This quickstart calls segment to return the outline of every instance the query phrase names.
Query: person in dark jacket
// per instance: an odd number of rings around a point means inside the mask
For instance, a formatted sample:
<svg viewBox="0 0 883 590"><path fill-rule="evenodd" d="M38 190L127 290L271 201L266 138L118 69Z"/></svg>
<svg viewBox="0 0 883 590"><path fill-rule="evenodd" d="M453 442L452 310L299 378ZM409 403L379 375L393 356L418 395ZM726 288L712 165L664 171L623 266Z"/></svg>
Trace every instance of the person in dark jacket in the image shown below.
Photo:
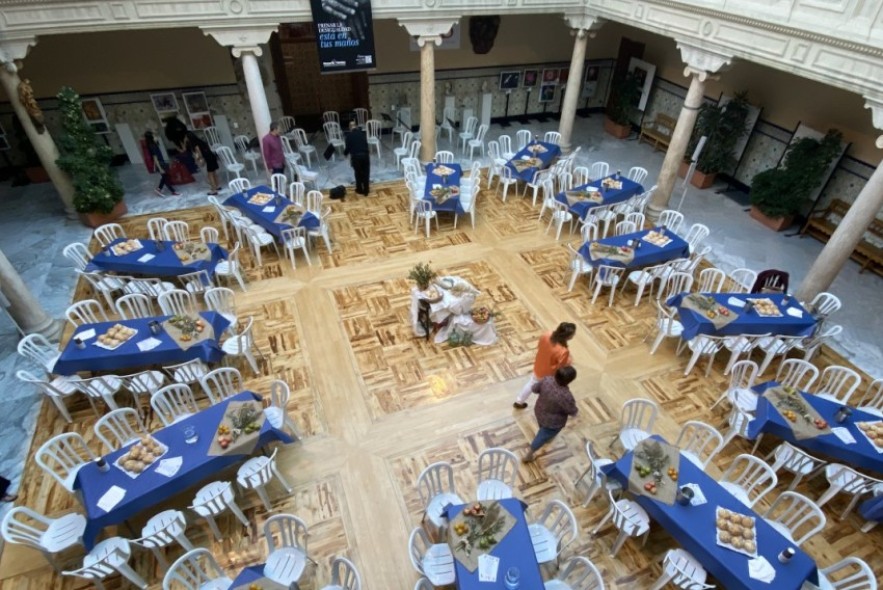
<svg viewBox="0 0 883 590"><path fill-rule="evenodd" d="M165 161L160 147L151 131L147 131L144 135L146 148L153 162L153 167L161 176L159 184L155 191L158 196L163 197L163 189L167 187L173 196L177 196L181 194L176 191L169 178L169 166Z"/></svg>
<svg viewBox="0 0 883 590"><path fill-rule="evenodd" d="M365 131L357 126L354 121L350 123L350 129L345 137L345 148L344 155L349 155L352 167L355 175L356 193L365 196L369 194L370 160L370 154Z"/></svg>
<svg viewBox="0 0 883 590"><path fill-rule="evenodd" d="M539 427L539 431L531 443L529 451L523 458L523 462L532 462L535 458L535 452L554 438L565 426L569 416L576 416L578 411L575 400L568 386L576 377L576 371L570 364L558 368L553 377L545 377L532 386L532 391L539 396L535 406L535 414Z"/></svg>

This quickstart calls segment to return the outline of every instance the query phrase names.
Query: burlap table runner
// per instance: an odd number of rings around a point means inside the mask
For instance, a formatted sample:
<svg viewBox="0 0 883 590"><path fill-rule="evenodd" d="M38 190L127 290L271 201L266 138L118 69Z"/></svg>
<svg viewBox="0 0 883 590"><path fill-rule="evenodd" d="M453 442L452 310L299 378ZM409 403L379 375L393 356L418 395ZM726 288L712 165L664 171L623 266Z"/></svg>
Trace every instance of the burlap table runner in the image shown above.
<svg viewBox="0 0 883 590"><path fill-rule="evenodd" d="M740 316L732 310L728 310L728 315L723 315L719 310L720 304L712 297L700 294L689 294L684 297L681 302L681 306L694 311L700 314L705 318L712 322L716 330L719 330L737 319Z"/></svg>
<svg viewBox="0 0 883 590"><path fill-rule="evenodd" d="M214 336L212 325L204 319L198 316L174 316L162 322L162 326L176 344L183 350L187 350L191 347L202 342L213 338ZM201 325L196 323L201 321Z"/></svg>
<svg viewBox="0 0 883 590"><path fill-rule="evenodd" d="M632 492L652 498L670 506L674 503L678 486L678 482L669 476L669 468L679 469L680 455L678 448L661 441L649 439L641 442L634 450L632 465L628 478L629 488ZM645 483L653 482L657 484L655 495L645 489ZM650 468L646 475L642 476L639 470L639 466Z"/></svg>
<svg viewBox="0 0 883 590"><path fill-rule="evenodd" d="M481 518L469 517L462 512L449 524L449 544L455 558L470 572L474 572L478 566L478 556L491 552L511 530L517 522L516 518L497 501L480 503L484 508L485 517ZM479 548L480 536L479 531L484 531L498 542L486 548ZM456 529L458 524L466 524L470 529L463 535L457 534ZM472 529L479 526L477 531Z"/></svg>
<svg viewBox="0 0 883 590"><path fill-rule="evenodd" d="M601 204L605 201L600 191L576 190L571 190L569 191L565 191L565 197L570 207L577 203L587 201L594 203Z"/></svg>
<svg viewBox="0 0 883 590"><path fill-rule="evenodd" d="M287 205L274 220L275 223L280 224L286 224L296 228L304 213L294 205Z"/></svg>
<svg viewBox="0 0 883 590"><path fill-rule="evenodd" d="M538 158L531 158L527 159L518 159L512 160L512 164L519 173L532 168L538 168L542 167L542 161Z"/></svg>
<svg viewBox="0 0 883 590"><path fill-rule="evenodd" d="M262 577L234 587L233 590L252 590L252 588L259 588L262 590L289 590L289 586L278 583L266 577Z"/></svg>
<svg viewBox="0 0 883 590"><path fill-rule="evenodd" d="M821 416L796 389L777 386L766 390L763 395L788 423L797 440L804 440L831 433L830 427L818 428L813 423L817 420L822 420ZM785 414L786 411L793 411L796 415L796 420L792 422Z"/></svg>
<svg viewBox="0 0 883 590"><path fill-rule="evenodd" d="M629 247L623 247L595 242L591 242L589 246L590 257L593 261L601 259L606 259L620 262L627 265L634 260L635 253L633 249Z"/></svg>
<svg viewBox="0 0 883 590"><path fill-rule="evenodd" d="M242 402L229 402L224 416L212 434L213 439L207 455L215 456L233 454L250 454L257 444L265 417L261 402L255 400ZM227 426L232 434L234 429L234 420L244 408L252 407L255 412L255 419L253 423L259 427L252 432L248 433L243 432L225 448L222 448L218 439L219 435L218 430L222 425Z"/></svg>
<svg viewBox="0 0 883 590"><path fill-rule="evenodd" d="M172 249L180 261L185 265L192 264L199 261L207 261L211 260L211 251L205 244L198 242L188 242L184 243L176 243Z"/></svg>

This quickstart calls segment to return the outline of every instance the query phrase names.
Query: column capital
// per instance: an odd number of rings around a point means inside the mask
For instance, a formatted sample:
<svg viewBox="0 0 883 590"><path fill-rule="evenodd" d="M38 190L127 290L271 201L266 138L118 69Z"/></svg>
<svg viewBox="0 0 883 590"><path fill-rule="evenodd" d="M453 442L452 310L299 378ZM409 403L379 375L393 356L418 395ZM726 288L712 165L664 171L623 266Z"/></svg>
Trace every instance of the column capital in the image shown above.
<svg viewBox="0 0 883 590"><path fill-rule="evenodd" d="M200 26L205 35L212 36L221 45L230 47L234 57L239 58L244 53L251 53L257 56L262 56L262 50L260 45L267 43L272 35L278 28L277 24L265 24L260 25L240 26Z"/></svg>
<svg viewBox="0 0 883 590"><path fill-rule="evenodd" d="M30 48L37 43L36 36L20 36L22 37L9 38L5 39L0 45L0 61L5 69L11 73L15 73L21 65L19 62L25 58Z"/></svg>
<svg viewBox="0 0 883 590"><path fill-rule="evenodd" d="M398 19L399 25L405 28L409 35L416 37L417 46L423 47L428 42L437 45L441 45L442 40L442 36L448 34L451 29L459 20L459 16L449 16L445 17L415 18L402 18Z"/></svg>
<svg viewBox="0 0 883 590"><path fill-rule="evenodd" d="M686 65L684 76L696 75L703 82L730 65L734 57L712 49L698 47L683 41L677 41L677 46L681 54L682 60Z"/></svg>
<svg viewBox="0 0 883 590"><path fill-rule="evenodd" d="M872 116L872 125L878 130L883 131L883 95L873 96L869 96L865 95L865 108L870 109ZM880 149L883 149L883 134L876 139L875 145Z"/></svg>
<svg viewBox="0 0 883 590"><path fill-rule="evenodd" d="M564 19L569 27L574 30L571 33L581 39L586 37L593 38L597 32L606 21L596 15L584 14L565 14Z"/></svg>

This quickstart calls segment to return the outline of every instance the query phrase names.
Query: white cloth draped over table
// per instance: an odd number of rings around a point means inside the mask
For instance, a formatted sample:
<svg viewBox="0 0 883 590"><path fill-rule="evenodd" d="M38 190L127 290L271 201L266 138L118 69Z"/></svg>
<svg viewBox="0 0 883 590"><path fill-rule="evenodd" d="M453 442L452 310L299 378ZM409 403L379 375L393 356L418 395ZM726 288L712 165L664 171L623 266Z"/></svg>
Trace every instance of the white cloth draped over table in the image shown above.
<svg viewBox="0 0 883 590"><path fill-rule="evenodd" d="M450 318L447 324L436 333L435 342L440 344L447 341L451 331L456 327L463 331L472 333L472 342L481 345L489 345L495 343L497 339L493 319L484 324L475 323L470 314L476 298L481 293L466 280L457 276L444 276L437 279L435 287L442 296L442 300L430 304L430 320L435 323L441 323ZM419 337L425 337L425 331L418 321L419 301L426 298L425 293L416 287L411 288L411 321L414 334Z"/></svg>

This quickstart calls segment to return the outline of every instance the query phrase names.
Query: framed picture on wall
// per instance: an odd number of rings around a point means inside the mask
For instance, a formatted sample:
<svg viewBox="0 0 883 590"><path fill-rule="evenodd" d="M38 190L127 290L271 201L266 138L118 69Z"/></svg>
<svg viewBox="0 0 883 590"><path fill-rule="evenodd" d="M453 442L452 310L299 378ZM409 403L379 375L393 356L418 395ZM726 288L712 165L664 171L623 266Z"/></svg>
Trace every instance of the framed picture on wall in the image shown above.
<svg viewBox="0 0 883 590"><path fill-rule="evenodd" d="M540 88L540 95L537 102L544 103L552 102L554 99L556 84L542 84Z"/></svg>
<svg viewBox="0 0 883 590"><path fill-rule="evenodd" d="M520 85L520 81L521 73L518 71L506 71L500 73L500 90L507 91L517 89Z"/></svg>
<svg viewBox="0 0 883 590"><path fill-rule="evenodd" d="M542 75L542 80L543 84L556 84L558 80L559 74L559 69L544 69Z"/></svg>
<svg viewBox="0 0 883 590"><path fill-rule="evenodd" d="M594 97L597 91L599 76L599 66L587 66L584 84L582 91L582 97L587 98Z"/></svg>
<svg viewBox="0 0 883 590"><path fill-rule="evenodd" d="M639 59L632 57L629 63L629 72L633 73L637 77L641 92L638 103L636 106L639 110L644 111L648 100L652 85L656 67L654 65Z"/></svg>
<svg viewBox="0 0 883 590"><path fill-rule="evenodd" d="M87 122L92 126L96 133L102 134L105 133L110 133L110 129L103 106L99 98L84 98L81 102L82 111Z"/></svg>
<svg viewBox="0 0 883 590"><path fill-rule="evenodd" d="M196 92L192 93L183 93L182 96L190 124L192 128L197 129L213 126L213 122L206 95L202 92Z"/></svg>
<svg viewBox="0 0 883 590"><path fill-rule="evenodd" d="M535 69L530 70L524 70L523 75L523 86L526 88L531 88L536 86L538 82L539 75L539 71Z"/></svg>
<svg viewBox="0 0 883 590"><path fill-rule="evenodd" d="M559 72L558 80L559 84L566 84L569 76L569 68L562 68Z"/></svg>
<svg viewBox="0 0 883 590"><path fill-rule="evenodd" d="M159 113L177 113L179 110L177 100L174 93L168 92L170 93L161 93L151 94L151 101L155 110Z"/></svg>

